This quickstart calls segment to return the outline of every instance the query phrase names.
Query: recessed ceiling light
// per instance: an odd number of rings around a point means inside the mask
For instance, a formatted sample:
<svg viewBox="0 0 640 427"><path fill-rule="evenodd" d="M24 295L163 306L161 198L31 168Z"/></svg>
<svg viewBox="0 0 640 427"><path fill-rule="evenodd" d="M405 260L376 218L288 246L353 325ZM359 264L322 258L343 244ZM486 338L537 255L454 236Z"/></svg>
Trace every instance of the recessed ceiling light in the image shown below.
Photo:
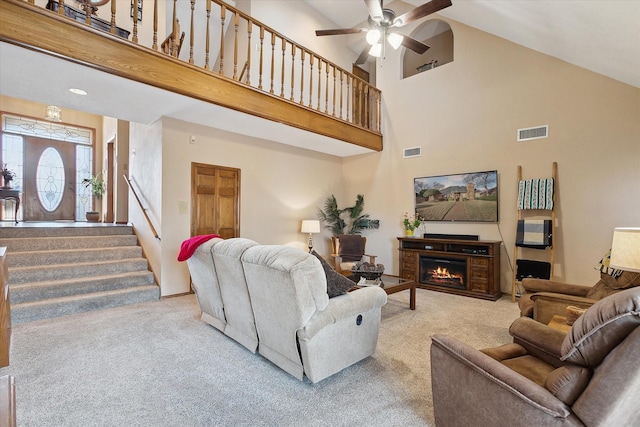
<svg viewBox="0 0 640 427"><path fill-rule="evenodd" d="M80 95L87 95L87 92L81 89L75 88L70 88L69 91L75 94Z"/></svg>

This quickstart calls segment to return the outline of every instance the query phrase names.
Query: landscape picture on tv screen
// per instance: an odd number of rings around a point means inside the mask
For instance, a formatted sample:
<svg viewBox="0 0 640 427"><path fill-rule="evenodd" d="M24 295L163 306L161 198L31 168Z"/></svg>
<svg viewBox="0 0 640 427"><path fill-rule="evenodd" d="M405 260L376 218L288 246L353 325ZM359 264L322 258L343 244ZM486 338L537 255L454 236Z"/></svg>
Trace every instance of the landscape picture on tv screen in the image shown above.
<svg viewBox="0 0 640 427"><path fill-rule="evenodd" d="M416 215L426 221L494 222L498 222L498 189L497 170L471 173L414 178L415 208Z"/></svg>

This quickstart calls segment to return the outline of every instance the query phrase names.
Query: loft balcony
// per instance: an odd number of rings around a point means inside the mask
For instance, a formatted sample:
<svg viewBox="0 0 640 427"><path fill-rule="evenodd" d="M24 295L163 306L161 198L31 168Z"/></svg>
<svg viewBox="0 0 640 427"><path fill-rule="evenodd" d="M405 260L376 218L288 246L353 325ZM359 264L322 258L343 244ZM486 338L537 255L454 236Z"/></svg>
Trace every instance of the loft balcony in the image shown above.
<svg viewBox="0 0 640 427"><path fill-rule="evenodd" d="M340 156L346 156L382 150L381 118L381 94L379 90L351 73L220 0L153 1L153 7L143 10L144 21L130 17L129 2L107 1L94 15L89 6L81 7L75 1L19 0L0 0L0 47L2 55L2 91L4 95L37 100L36 95L62 93L53 89L70 78L83 79L100 95L100 107L86 106L83 111L148 124L165 116ZM64 104L65 99L51 99L43 102L58 102Z"/></svg>

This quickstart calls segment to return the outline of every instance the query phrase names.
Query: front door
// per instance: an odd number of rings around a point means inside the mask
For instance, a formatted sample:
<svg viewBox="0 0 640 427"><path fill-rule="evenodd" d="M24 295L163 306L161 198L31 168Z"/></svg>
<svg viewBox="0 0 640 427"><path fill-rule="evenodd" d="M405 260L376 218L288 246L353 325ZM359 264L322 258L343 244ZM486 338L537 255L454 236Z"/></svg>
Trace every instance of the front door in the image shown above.
<svg viewBox="0 0 640 427"><path fill-rule="evenodd" d="M192 204L191 235L218 234L224 239L239 237L239 208L240 186L240 169L231 168L197 163L192 163Z"/></svg>
<svg viewBox="0 0 640 427"><path fill-rule="evenodd" d="M25 221L40 221L75 220L76 191L75 144L53 140L30 137L25 137L25 145L24 184L22 205L24 210L23 217Z"/></svg>

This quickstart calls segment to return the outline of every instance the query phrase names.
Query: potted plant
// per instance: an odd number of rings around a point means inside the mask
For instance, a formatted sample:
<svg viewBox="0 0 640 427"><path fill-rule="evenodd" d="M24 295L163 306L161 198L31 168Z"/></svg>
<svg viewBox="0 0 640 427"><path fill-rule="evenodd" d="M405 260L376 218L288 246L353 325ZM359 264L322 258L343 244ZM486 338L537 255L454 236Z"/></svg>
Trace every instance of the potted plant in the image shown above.
<svg viewBox="0 0 640 427"><path fill-rule="evenodd" d="M403 220L403 224L405 229L405 234L409 237L413 236L415 229L420 226L422 222L420 218L409 214L405 212Z"/></svg>
<svg viewBox="0 0 640 427"><path fill-rule="evenodd" d="M10 189L11 187L11 181L15 178L15 174L13 171L9 170L6 163L5 163L0 171L1 176L2 174L3 180L3 188L6 189Z"/></svg>
<svg viewBox="0 0 640 427"><path fill-rule="evenodd" d="M358 195L354 206L341 209L338 208L335 196L332 195L326 199L324 209L318 209L318 217L325 225L325 227L331 230L334 236L345 234L361 234L362 230L369 229L378 229L380 225L380 220L370 219L368 214L363 214L364 204L364 195Z"/></svg>
<svg viewBox="0 0 640 427"><path fill-rule="evenodd" d="M102 173L83 179L82 183L86 189L90 189L92 195L99 199L103 196L106 190L104 181L100 178L101 174ZM86 217L87 221L92 222L99 222L99 212L95 211L86 211Z"/></svg>

